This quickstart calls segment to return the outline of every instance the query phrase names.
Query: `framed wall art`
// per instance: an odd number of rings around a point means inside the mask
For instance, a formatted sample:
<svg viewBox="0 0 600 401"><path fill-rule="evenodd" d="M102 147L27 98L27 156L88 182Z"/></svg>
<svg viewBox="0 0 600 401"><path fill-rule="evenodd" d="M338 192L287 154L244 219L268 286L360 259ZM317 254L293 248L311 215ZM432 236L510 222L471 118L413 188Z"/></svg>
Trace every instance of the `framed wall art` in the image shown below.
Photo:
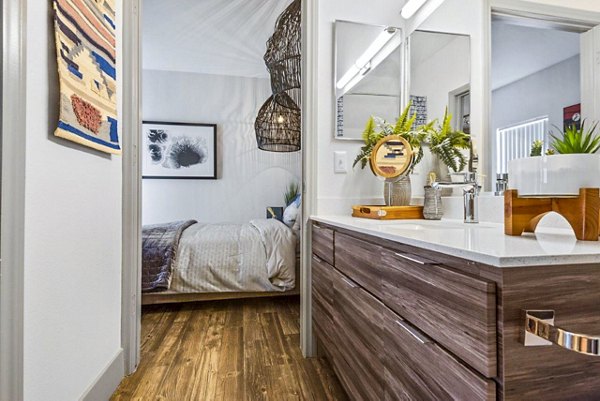
<svg viewBox="0 0 600 401"><path fill-rule="evenodd" d="M142 178L167 179L217 179L217 128L216 124L183 123L144 121L142 127L143 142L142 157Z"/></svg>

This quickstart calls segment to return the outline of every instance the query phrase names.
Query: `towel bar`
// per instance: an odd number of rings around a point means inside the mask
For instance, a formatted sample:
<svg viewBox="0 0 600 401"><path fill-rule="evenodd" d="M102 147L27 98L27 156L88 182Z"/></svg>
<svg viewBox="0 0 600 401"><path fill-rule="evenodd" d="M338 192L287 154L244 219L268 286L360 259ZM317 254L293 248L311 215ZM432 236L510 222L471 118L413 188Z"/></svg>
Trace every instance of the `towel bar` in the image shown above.
<svg viewBox="0 0 600 401"><path fill-rule="evenodd" d="M593 356L600 356L600 337L570 332L554 325L555 312L552 310L525 310L525 335L523 341L525 346L545 346L555 344L569 350L583 354Z"/></svg>

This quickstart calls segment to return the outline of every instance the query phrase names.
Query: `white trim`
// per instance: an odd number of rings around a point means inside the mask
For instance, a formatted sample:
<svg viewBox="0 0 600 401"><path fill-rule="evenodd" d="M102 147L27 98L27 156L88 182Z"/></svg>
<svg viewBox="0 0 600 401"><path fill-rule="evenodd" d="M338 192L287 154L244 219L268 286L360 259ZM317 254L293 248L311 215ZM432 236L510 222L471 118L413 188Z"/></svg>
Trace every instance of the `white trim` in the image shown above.
<svg viewBox="0 0 600 401"><path fill-rule="evenodd" d="M302 113L302 136L303 184L302 239L300 284L301 300L300 323L300 345L304 357L311 357L316 355L316 349L312 327L311 264L311 234L309 217L316 212L317 167L318 141L318 51L318 0L303 0L302 5Z"/></svg>
<svg viewBox="0 0 600 401"><path fill-rule="evenodd" d="M119 385L124 375L124 357L123 350L119 349L117 353L105 368L98 376L93 383L84 393L80 398L80 401L104 401L109 399Z"/></svg>
<svg viewBox="0 0 600 401"><path fill-rule="evenodd" d="M590 121L600 121L600 27L596 27L581 35L581 77L582 117Z"/></svg>
<svg viewBox="0 0 600 401"><path fill-rule="evenodd" d="M3 57L2 134L2 185L1 236L2 273L0 283L0 400L22 401L24 397L23 380L24 258L25 188L26 130L26 40L27 16L26 0L3 1Z"/></svg>
<svg viewBox="0 0 600 401"><path fill-rule="evenodd" d="M122 118L123 166L123 222L122 290L121 345L124 352L125 374L132 374L140 361L141 306L141 175L139 151L141 124L141 30L141 0L128 0L123 2L123 114Z"/></svg>
<svg viewBox="0 0 600 401"><path fill-rule="evenodd" d="M558 20L567 21L571 20L582 23L587 24L591 27L597 25L600 20L600 13L596 12L560 6L537 3L521 0L488 0L492 9L507 12L517 13L522 16L529 15L533 18L553 17Z"/></svg>

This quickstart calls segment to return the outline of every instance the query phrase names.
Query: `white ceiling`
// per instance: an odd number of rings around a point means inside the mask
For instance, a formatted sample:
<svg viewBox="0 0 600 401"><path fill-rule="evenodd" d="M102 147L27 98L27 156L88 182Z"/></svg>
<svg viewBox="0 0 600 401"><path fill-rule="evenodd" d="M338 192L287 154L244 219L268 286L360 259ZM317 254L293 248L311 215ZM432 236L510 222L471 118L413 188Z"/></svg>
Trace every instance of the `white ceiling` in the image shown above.
<svg viewBox="0 0 600 401"><path fill-rule="evenodd" d="M494 21L492 27L492 88L496 89L511 83L575 56L580 54L580 34L555 30L536 28L515 25L502 21Z"/></svg>
<svg viewBox="0 0 600 401"><path fill-rule="evenodd" d="M266 42L273 33L276 19L292 1L289 0L143 0L143 68L148 69L263 78L269 77L263 58L266 48Z"/></svg>

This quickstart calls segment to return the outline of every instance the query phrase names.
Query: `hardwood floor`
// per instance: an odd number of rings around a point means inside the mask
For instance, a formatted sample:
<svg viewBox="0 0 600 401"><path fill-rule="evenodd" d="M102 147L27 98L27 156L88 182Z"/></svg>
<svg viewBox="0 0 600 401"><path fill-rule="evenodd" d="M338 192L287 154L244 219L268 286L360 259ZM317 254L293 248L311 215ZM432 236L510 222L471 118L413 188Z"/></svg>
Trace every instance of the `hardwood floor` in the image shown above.
<svg viewBox="0 0 600 401"><path fill-rule="evenodd" d="M148 307L144 308L142 323L141 363L134 374L125 378L110 400L117 401L128 400L219 401L284 401L288 400L339 401L348 400L326 360L319 358L304 359L299 348L299 297L283 297L246 300L220 301Z"/></svg>

